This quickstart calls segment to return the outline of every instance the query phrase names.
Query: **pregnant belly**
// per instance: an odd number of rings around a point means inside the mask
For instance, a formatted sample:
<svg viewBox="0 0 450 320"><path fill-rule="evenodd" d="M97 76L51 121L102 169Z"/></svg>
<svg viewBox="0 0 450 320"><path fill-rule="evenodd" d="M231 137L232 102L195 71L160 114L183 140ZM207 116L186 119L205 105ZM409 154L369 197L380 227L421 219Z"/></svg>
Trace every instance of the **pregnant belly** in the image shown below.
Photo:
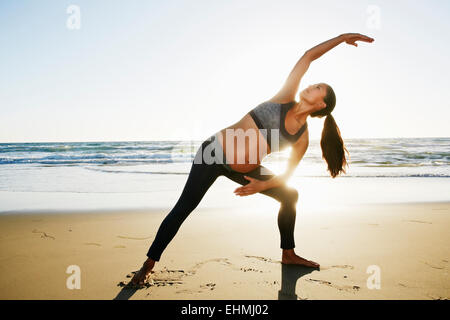
<svg viewBox="0 0 450 320"><path fill-rule="evenodd" d="M265 156L270 153L270 149L263 135L259 131L256 125L250 115L246 115L243 119L236 124L220 131L219 139L225 154L227 163L234 171L245 173L253 170L258 167Z"/></svg>

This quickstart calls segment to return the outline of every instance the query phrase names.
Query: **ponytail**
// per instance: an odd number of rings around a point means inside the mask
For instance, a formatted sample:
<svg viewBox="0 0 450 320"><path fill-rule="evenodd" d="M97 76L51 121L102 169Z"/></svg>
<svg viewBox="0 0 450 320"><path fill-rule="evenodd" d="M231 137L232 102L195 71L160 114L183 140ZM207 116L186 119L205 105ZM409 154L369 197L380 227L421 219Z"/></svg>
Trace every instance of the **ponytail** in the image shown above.
<svg viewBox="0 0 450 320"><path fill-rule="evenodd" d="M326 117L324 121L324 125L323 129L320 143L322 151L322 158L327 162L328 168L332 178L334 178L340 174L341 172L346 173L344 166L348 166L348 164L345 155L346 151L348 155L348 151L345 147L341 136L340 131L333 117L330 112Z"/></svg>
<svg viewBox="0 0 450 320"><path fill-rule="evenodd" d="M346 173L344 166L348 166L345 154L346 151L348 155L348 151L345 147L338 127L331 113L334 109L336 102L336 96L333 89L327 84L326 85L327 91L324 100L326 107L318 111L311 113L311 117L317 117L321 118L326 115L320 143L322 151L322 157L327 162L328 168L332 178L338 176L341 172Z"/></svg>

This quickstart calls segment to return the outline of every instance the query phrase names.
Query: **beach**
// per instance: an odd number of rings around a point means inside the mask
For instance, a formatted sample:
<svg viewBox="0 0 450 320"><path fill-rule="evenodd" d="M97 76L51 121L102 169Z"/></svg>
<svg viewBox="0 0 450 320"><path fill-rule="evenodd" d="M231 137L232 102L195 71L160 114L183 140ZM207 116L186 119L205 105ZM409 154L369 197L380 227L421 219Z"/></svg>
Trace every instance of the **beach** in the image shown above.
<svg viewBox="0 0 450 320"><path fill-rule="evenodd" d="M345 1L283 1L197 1L135 1L131 3L101 0L69 2L2 1L0 5L1 34L0 115L0 300L188 300L162 305L176 317L206 315L181 311L173 305L193 306L192 300L448 300L450 296L450 140L448 84L450 45L439 36L450 33L450 1ZM151 245L166 247L143 287L128 285L144 263ZM281 232L285 249L291 248L293 229L296 255L320 264L320 268L282 264ZM273 317L284 308L278 304L266 314ZM225 132L221 144L205 143ZM33 307L28 309L35 316L42 313ZM158 257L161 250L152 251L151 257ZM345 308L346 315L355 313L354 309ZM155 239L163 220L165 227Z"/></svg>
<svg viewBox="0 0 450 320"><path fill-rule="evenodd" d="M129 142L0 144L0 299L294 299L448 299L450 295L449 265L450 257L450 205L449 139L347 139L352 157L346 174L332 180L326 171L317 140L312 141L307 153L288 183L299 191L295 228L295 252L302 257L320 263L319 269L281 264L280 236L277 221L280 203L262 193L239 198L233 192L239 185L224 176L218 177L196 208L187 218L156 264L147 284L141 288L130 288L127 284L139 269L162 221L178 200L189 174L192 158L200 142ZM268 156L263 164L277 175L286 167L286 153Z"/></svg>
<svg viewBox="0 0 450 320"><path fill-rule="evenodd" d="M379 204L340 207L335 210L303 210L299 204L295 231L296 253L320 264L320 269L282 265L276 221L277 203L256 194L258 205L248 206L248 210L214 209L199 208L186 220L155 266L146 286L138 289L125 286L145 259L145 255L166 212L162 210L143 210L53 213L4 214L0 216L1 256L0 299L311 299L448 299L450 295L449 250L450 202ZM73 265L80 267L80 288L69 289L67 268ZM367 283L374 269L378 267L379 281ZM249 197L242 202L252 202Z"/></svg>

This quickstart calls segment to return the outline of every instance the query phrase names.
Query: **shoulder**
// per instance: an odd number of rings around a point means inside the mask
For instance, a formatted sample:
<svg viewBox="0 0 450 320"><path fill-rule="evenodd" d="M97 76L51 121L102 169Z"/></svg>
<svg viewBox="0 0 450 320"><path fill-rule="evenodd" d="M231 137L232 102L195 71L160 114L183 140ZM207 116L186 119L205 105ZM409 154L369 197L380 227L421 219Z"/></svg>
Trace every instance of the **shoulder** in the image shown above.
<svg viewBox="0 0 450 320"><path fill-rule="evenodd" d="M266 101L269 102L277 104L286 104L292 102L292 100L283 99L276 96L274 96L274 97Z"/></svg>

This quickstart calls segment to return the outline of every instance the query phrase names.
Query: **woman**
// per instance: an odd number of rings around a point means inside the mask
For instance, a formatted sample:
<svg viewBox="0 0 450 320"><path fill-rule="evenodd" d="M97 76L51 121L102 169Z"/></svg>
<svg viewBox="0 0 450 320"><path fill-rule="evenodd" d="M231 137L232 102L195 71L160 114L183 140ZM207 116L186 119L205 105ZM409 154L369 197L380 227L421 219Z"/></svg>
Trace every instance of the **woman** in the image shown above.
<svg viewBox="0 0 450 320"><path fill-rule="evenodd" d="M330 174L333 178L345 171L344 167L347 163L344 152L345 148L338 128L331 114L335 106L336 99L333 89L325 83L312 85L300 92L299 102L294 101L301 79L309 67L310 63L342 42L356 46L356 41L373 42L372 38L356 33L347 33L322 43L305 52L294 67L280 91L273 97L254 108L235 124L218 132L203 142L196 154L185 186L177 203L163 221L147 254L148 258L132 280L132 284L143 284L145 280L166 247L173 238L185 219L197 206L209 188L219 176L223 175L243 186L234 191L237 196L247 196L258 192L276 199L281 204L278 216L278 225L281 238L282 264L295 264L318 268L319 264L296 255L294 251L294 228L298 195L297 190L286 185L286 181L291 175L307 150L309 140L307 126L307 116L325 118L321 140L322 155L327 163ZM264 157L274 151L281 150L288 146L292 147L288 168L284 174L277 176L260 164ZM247 144L245 137L249 137Z"/></svg>

